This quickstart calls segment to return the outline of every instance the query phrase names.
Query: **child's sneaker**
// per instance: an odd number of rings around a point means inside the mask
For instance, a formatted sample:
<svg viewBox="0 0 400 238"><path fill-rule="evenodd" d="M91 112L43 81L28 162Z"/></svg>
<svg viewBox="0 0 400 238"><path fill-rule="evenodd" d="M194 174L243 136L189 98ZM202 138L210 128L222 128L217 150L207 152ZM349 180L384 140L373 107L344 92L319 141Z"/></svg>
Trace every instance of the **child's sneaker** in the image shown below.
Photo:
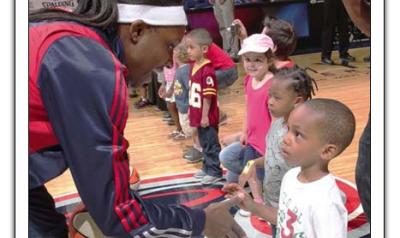
<svg viewBox="0 0 400 238"><path fill-rule="evenodd" d="M187 153L191 150L195 148L192 146L188 146L186 145L183 150L183 154L185 155Z"/></svg>
<svg viewBox="0 0 400 238"><path fill-rule="evenodd" d="M239 214L244 217L248 217L252 214L250 212L242 209L239 209Z"/></svg>
<svg viewBox="0 0 400 238"><path fill-rule="evenodd" d="M222 176L216 177L208 175L205 175L202 179L201 183L204 185L207 185L215 183L222 180L223 178Z"/></svg>
<svg viewBox="0 0 400 238"><path fill-rule="evenodd" d="M189 151L182 157L187 160L188 163L196 163L202 161L203 157L203 153L194 148L192 148L194 149Z"/></svg>
<svg viewBox="0 0 400 238"><path fill-rule="evenodd" d="M173 138L177 135L181 133L180 131L174 130L168 134L168 138Z"/></svg>
<svg viewBox="0 0 400 238"><path fill-rule="evenodd" d="M175 141L179 141L184 140L187 138L185 134L181 131L182 132L180 132L177 134L173 136L173 140Z"/></svg>
<svg viewBox="0 0 400 238"><path fill-rule="evenodd" d="M170 113L166 112L163 112L162 118L171 118L171 117Z"/></svg>
<svg viewBox="0 0 400 238"><path fill-rule="evenodd" d="M190 147L185 147L183 150L183 158L185 158L185 157L190 155L191 154L193 150L198 150L192 146Z"/></svg>
<svg viewBox="0 0 400 238"><path fill-rule="evenodd" d="M203 179L206 175L206 173L202 170L198 170L194 175L193 177L197 179Z"/></svg>

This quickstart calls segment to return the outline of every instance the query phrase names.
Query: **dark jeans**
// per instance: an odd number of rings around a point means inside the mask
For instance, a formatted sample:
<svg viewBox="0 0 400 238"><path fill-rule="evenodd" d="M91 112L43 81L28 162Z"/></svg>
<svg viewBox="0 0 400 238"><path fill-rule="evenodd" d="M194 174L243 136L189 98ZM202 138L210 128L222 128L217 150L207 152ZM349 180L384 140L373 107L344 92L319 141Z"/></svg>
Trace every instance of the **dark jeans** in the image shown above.
<svg viewBox="0 0 400 238"><path fill-rule="evenodd" d="M167 111L167 106L165 100L159 97L158 92L159 89L161 85L158 81L157 78L157 73L153 72L152 73L152 78L151 82L147 85L148 98L147 98L151 104L155 105L162 111Z"/></svg>
<svg viewBox="0 0 400 238"><path fill-rule="evenodd" d="M55 204L53 199L44 186L41 186L36 188L29 190L29 225L28 232L30 238L68 238L68 230L66 224L66 219L64 215L57 212L55 208Z"/></svg>
<svg viewBox="0 0 400 238"><path fill-rule="evenodd" d="M222 177L222 170L220 166L219 155L221 148L218 137L218 130L215 128L210 126L205 128L201 127L198 127L198 136L200 144L203 150L204 159L203 164L203 171L208 175L216 177Z"/></svg>
<svg viewBox="0 0 400 238"><path fill-rule="evenodd" d="M226 179L228 183L237 183L239 176L246 165L248 161L256 159L263 156L249 144L243 148L240 142L234 142L223 149L220 154L220 160L221 162L227 170ZM257 168L257 175L260 180L263 181L264 175L264 169Z"/></svg>
<svg viewBox="0 0 400 238"><path fill-rule="evenodd" d="M368 221L370 222L371 215L370 211L371 191L371 135L370 118L369 114L369 119L367 124L360 139L359 146L359 153L357 162L356 167L356 183L361 203Z"/></svg>
<svg viewBox="0 0 400 238"><path fill-rule="evenodd" d="M273 238L277 237L276 234L277 236L276 231L277 233L276 225L274 225L270 223L272 235L270 236Z"/></svg>
<svg viewBox="0 0 400 238"><path fill-rule="evenodd" d="M238 78L238 72L237 67L236 65L232 67L224 70L218 69L220 70L215 70L215 72L218 84L218 89L223 89L228 87L232 85Z"/></svg>
<svg viewBox="0 0 400 238"><path fill-rule="evenodd" d="M341 0L325 0L323 8L324 8L323 24L322 33L322 45L321 43L322 51L322 58L330 58L333 47L333 42L335 34L335 30L336 26L338 27L339 39L339 52L340 56L344 56L347 54L349 47L349 25L347 12Z"/></svg>

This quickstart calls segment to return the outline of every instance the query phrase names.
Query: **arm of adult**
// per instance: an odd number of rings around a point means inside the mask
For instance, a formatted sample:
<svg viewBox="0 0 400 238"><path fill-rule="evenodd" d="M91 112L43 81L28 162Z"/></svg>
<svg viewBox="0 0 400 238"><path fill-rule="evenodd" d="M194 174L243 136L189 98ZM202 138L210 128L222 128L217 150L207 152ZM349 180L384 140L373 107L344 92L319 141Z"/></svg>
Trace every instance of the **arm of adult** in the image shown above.
<svg viewBox="0 0 400 238"><path fill-rule="evenodd" d="M264 219L269 222L273 224L277 224L277 219L278 209L271 206L266 205L255 202L254 201L250 196L244 189L243 187L238 184L232 183L231 184L227 184L223 187L222 191L226 192L228 198L236 197L240 199L240 201L239 206L243 209L249 211L253 214Z"/></svg>
<svg viewBox="0 0 400 238"><path fill-rule="evenodd" d="M362 33L369 37L370 37L371 33L371 18L370 7L361 0L342 0L348 14L355 25L360 29Z"/></svg>
<svg viewBox="0 0 400 238"><path fill-rule="evenodd" d="M246 28L243 23L240 19L234 19L232 23L239 26L238 38L240 39L241 44L242 44L244 39L248 37L248 34Z"/></svg>
<svg viewBox="0 0 400 238"><path fill-rule="evenodd" d="M144 201L136 194L129 191L129 165L127 153L128 143L123 134L128 113L127 92L123 72L123 67L110 51L96 41L85 37L69 36L58 40L49 47L42 61L38 83L45 108L52 126L62 148L64 158L69 167L80 196L91 216L105 235L120 237L127 237L144 234L173 234L177 237L187 237L200 235L203 231L207 213L199 209L191 209L186 206L157 204L151 201Z"/></svg>
<svg viewBox="0 0 400 238"><path fill-rule="evenodd" d="M206 221L205 226L204 233L207 237L212 238L224 237L224 235L228 235L230 237L246 237L246 233L244 231L236 222L233 217L229 212L230 208L237 205L241 202L241 198L237 196L231 196L231 198L225 200L219 203L214 203L209 206L205 209L206 215Z"/></svg>

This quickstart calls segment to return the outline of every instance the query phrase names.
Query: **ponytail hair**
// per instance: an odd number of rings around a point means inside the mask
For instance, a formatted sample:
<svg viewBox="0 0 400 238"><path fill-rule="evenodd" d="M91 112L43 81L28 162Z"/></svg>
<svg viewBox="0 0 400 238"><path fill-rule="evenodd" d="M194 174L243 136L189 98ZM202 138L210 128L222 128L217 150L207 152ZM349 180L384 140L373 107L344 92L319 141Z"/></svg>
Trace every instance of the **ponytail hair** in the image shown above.
<svg viewBox="0 0 400 238"><path fill-rule="evenodd" d="M278 70L274 76L274 79L281 80L290 80L291 85L292 89L306 101L307 100L312 99L312 96L315 95L315 91L319 89L318 88L316 81L306 72L306 69L303 69L296 65L294 67L288 68L283 68Z"/></svg>

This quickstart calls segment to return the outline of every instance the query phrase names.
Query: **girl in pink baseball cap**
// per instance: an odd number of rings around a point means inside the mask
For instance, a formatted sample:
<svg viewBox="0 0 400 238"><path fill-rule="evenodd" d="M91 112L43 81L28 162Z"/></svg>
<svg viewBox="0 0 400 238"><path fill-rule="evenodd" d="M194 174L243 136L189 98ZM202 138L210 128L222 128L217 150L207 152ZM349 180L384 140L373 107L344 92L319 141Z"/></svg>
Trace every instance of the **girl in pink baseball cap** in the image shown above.
<svg viewBox="0 0 400 238"><path fill-rule="evenodd" d="M248 162L264 156L266 143L265 139L270 127L272 119L267 105L268 99L268 93L275 70L273 50L275 46L271 38L264 34L254 34L243 41L242 49L238 53L242 58L243 66L247 74L244 79L245 98L246 108L243 123L243 127L239 142L235 142L224 148L220 154L220 161L228 171L227 176L227 183L238 182L238 178L246 166ZM262 179L264 170L260 169L257 176L249 180L250 187L255 201L259 203L263 203L260 178ZM236 151L241 150L239 158L234 156L226 156L231 151Z"/></svg>

